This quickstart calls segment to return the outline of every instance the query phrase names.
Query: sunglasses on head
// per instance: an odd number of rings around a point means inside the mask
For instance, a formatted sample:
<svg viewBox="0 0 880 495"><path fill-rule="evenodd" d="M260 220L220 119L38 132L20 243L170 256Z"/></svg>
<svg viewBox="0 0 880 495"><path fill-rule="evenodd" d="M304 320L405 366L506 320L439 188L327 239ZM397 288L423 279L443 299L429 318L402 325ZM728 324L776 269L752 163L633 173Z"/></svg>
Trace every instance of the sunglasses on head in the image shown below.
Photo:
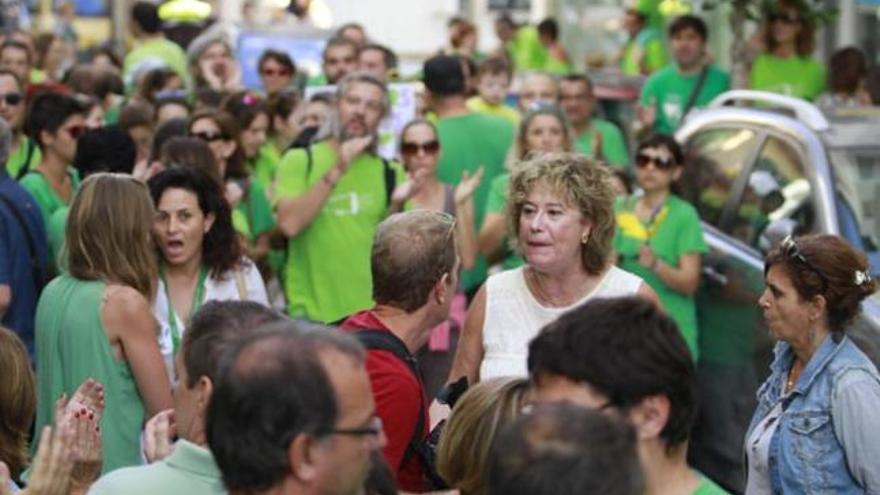
<svg viewBox="0 0 880 495"><path fill-rule="evenodd" d="M64 129L67 134L74 140L78 139L86 130L86 125L75 125Z"/></svg>
<svg viewBox="0 0 880 495"><path fill-rule="evenodd" d="M17 105L23 101L23 95L19 92L11 92L4 94L0 93L0 100L5 101L6 105L13 106Z"/></svg>
<svg viewBox="0 0 880 495"><path fill-rule="evenodd" d="M271 77L280 76L286 76L290 75L290 71L284 68L280 69L269 68L265 68L260 71L263 76Z"/></svg>
<svg viewBox="0 0 880 495"><path fill-rule="evenodd" d="M641 153L636 156L635 165L639 168L646 168L652 162L658 170L667 170L673 168L675 165L675 160L671 157L657 157Z"/></svg>
<svg viewBox="0 0 880 495"><path fill-rule="evenodd" d="M793 237L790 235L784 239L780 245L782 251L787 258L800 264L804 267L813 272L819 277L822 283L822 288L821 293L823 294L827 291L829 282L825 275L809 262L800 250Z"/></svg>
<svg viewBox="0 0 880 495"><path fill-rule="evenodd" d="M801 20L799 16L795 14L774 13L769 16L770 21L773 22L780 21L789 24L798 24Z"/></svg>
<svg viewBox="0 0 880 495"><path fill-rule="evenodd" d="M439 150L440 146L438 140L435 140L422 143L406 142L401 145L401 152L405 155L416 155L420 150L429 155L435 155Z"/></svg>
<svg viewBox="0 0 880 495"><path fill-rule="evenodd" d="M191 136L202 140L209 143L225 139L225 137L222 133L202 132L192 132Z"/></svg>

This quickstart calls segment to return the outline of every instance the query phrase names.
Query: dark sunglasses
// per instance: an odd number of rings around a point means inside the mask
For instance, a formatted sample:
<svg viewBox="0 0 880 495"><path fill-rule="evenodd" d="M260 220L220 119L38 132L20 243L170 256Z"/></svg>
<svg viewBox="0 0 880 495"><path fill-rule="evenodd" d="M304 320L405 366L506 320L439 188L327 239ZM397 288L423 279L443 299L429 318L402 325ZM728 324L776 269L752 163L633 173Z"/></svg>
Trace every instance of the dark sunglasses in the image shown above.
<svg viewBox="0 0 880 495"><path fill-rule="evenodd" d="M259 72L264 76L270 77L281 76L286 76L290 75L290 71L286 69L281 69L265 68Z"/></svg>
<svg viewBox="0 0 880 495"><path fill-rule="evenodd" d="M65 129L64 129L72 139L77 140L87 129L85 125L74 125L76 126L71 126Z"/></svg>
<svg viewBox="0 0 880 495"><path fill-rule="evenodd" d="M221 140L226 139L222 133L200 132L192 132L191 136L202 140L209 143Z"/></svg>
<svg viewBox="0 0 880 495"><path fill-rule="evenodd" d="M435 155L439 150L440 146L438 140L435 140L422 143L406 142L401 145L401 152L405 155L416 155L420 150L429 155Z"/></svg>
<svg viewBox="0 0 880 495"><path fill-rule="evenodd" d="M800 250L793 237L790 235L784 239L780 245L780 247L784 255L790 259L800 264L804 267L813 272L819 277L822 283L822 289L820 293L823 294L827 291L829 283L825 275L821 273L818 269L809 262Z"/></svg>
<svg viewBox="0 0 880 495"><path fill-rule="evenodd" d="M635 165L639 168L646 168L652 162L658 170L667 170L672 168L676 165L674 159L670 157L669 158L655 157L644 154L638 154L635 159Z"/></svg>
<svg viewBox="0 0 880 495"><path fill-rule="evenodd" d="M7 105L12 106L17 105L23 101L23 95L19 92L9 92L11 93L0 94L0 100L4 100Z"/></svg>
<svg viewBox="0 0 880 495"><path fill-rule="evenodd" d="M801 18L797 14L792 14L774 13L769 16L770 21L773 22L780 21L789 24L796 24L801 22Z"/></svg>

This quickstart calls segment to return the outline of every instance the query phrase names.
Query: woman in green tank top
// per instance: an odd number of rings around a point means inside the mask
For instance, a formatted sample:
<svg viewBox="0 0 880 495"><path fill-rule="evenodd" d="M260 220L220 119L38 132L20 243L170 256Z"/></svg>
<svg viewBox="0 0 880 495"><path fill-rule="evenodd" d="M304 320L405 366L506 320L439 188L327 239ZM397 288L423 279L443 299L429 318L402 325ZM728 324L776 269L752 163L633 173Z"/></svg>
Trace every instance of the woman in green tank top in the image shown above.
<svg viewBox="0 0 880 495"><path fill-rule="evenodd" d="M158 272L150 233L154 212L146 186L129 176L103 173L91 176L83 184L72 203L66 233L66 242L69 270L46 287L39 301L36 318L36 353L38 396L36 431L52 423L56 399L63 393L72 395L81 382L91 377L104 384L106 407L100 424L103 444L103 472L140 463L139 436L145 419L172 406L170 384L159 349L149 299L153 294Z"/></svg>

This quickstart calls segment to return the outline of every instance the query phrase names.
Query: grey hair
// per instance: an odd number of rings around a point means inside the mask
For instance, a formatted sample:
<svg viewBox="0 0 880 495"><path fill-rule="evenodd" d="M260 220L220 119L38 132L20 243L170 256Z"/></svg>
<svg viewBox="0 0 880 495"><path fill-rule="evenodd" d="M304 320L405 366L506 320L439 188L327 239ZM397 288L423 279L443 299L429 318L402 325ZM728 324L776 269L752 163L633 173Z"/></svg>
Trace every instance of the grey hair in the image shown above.
<svg viewBox="0 0 880 495"><path fill-rule="evenodd" d="M214 32L208 32L199 36L192 41L186 51L188 66L196 66L199 59L205 50L215 43L220 42L225 46L231 55L234 55L233 49L233 45L225 34Z"/></svg>
<svg viewBox="0 0 880 495"><path fill-rule="evenodd" d="M0 169L5 168L5 165L9 157L12 143L12 131L10 125L2 118L0 118Z"/></svg>
<svg viewBox="0 0 880 495"><path fill-rule="evenodd" d="M344 76L336 86L336 106L329 113L326 121L314 139L319 140L330 138L335 138L341 141L344 139L342 124L339 117L338 107L344 96L350 89L351 86L356 83L368 83L380 88L383 94L383 110L382 115L383 119L388 113L390 108L390 101L387 86L379 79L371 73L363 71L355 71ZM375 151L376 145L379 139L375 139L370 151Z"/></svg>

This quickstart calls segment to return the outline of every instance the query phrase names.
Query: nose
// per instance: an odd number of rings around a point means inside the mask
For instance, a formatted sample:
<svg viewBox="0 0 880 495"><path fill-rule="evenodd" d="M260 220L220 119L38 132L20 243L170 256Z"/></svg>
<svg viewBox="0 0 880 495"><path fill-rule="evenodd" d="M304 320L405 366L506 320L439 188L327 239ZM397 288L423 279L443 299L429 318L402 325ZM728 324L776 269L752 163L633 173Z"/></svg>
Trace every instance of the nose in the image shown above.
<svg viewBox="0 0 880 495"><path fill-rule="evenodd" d="M173 216L171 216L168 221L167 224L167 229L168 233L175 233L179 230L180 226L178 219Z"/></svg>
<svg viewBox="0 0 880 495"><path fill-rule="evenodd" d="M769 308L769 289L765 289L763 293L761 295L758 301L759 306L763 309L765 309Z"/></svg>
<svg viewBox="0 0 880 495"><path fill-rule="evenodd" d="M543 212L536 212L533 216L530 223L530 229L533 231L540 231L543 227L544 220L544 216Z"/></svg>

